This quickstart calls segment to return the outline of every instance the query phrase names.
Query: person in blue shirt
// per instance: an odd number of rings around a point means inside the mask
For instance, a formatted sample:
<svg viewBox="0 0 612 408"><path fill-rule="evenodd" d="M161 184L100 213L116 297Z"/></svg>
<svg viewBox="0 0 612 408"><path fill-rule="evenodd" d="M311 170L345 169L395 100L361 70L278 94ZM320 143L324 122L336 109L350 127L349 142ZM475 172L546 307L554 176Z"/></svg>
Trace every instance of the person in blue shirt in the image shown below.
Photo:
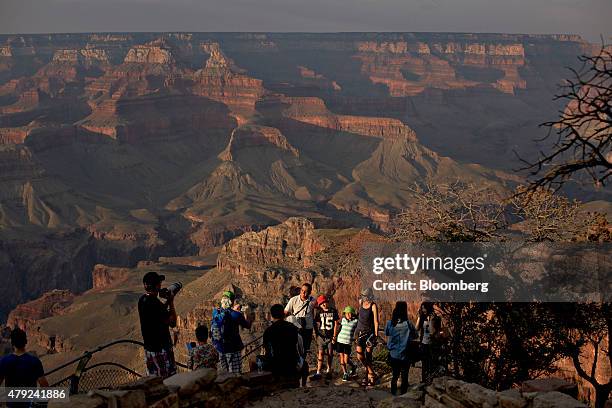
<svg viewBox="0 0 612 408"><path fill-rule="evenodd" d="M215 308L212 314L211 335L213 343L219 354L219 367L222 371L240 374L242 370L241 352L244 347L240 334L240 328L251 329L251 322L241 310L240 304L234 304L235 294L230 291L225 291L222 296L219 308Z"/></svg>
<svg viewBox="0 0 612 408"><path fill-rule="evenodd" d="M409 353L409 349L411 340L418 337L415 326L409 320L407 303L403 301L397 301L392 314L392 319L386 322L385 333L387 337L387 347L389 351L389 362L392 368L391 391L392 395L397 395L397 386L398 380L401 374L401 394L406 393L408 388L408 377L410 364Z"/></svg>
<svg viewBox="0 0 612 408"><path fill-rule="evenodd" d="M49 385L45 376L42 363L38 357L26 352L27 336L25 332L17 327L12 330L11 335L11 342L14 352L3 357L0 361L0 386L4 381L4 387L48 387ZM8 407L30 407L31 403L9 403Z"/></svg>

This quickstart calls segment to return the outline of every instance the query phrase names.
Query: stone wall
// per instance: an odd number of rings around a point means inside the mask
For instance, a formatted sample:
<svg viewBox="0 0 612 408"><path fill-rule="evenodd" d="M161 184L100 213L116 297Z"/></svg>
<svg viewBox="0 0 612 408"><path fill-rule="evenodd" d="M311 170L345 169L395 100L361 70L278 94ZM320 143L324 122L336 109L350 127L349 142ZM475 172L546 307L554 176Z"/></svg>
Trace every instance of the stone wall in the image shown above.
<svg viewBox="0 0 612 408"><path fill-rule="evenodd" d="M199 407L215 408L220 407L242 407L247 401L258 398L277 389L273 384L271 374L266 372L262 373L252 372L238 376L230 374L223 374L217 375L217 370L204 368L199 370L177 374L164 380L156 376L145 377L112 390L95 390L88 393L71 396L70 401L65 403L55 402L49 403L48 408L68 407L87 408L101 408L105 407L122 408L143 408L147 407L162 408L176 408Z"/></svg>
<svg viewBox="0 0 612 408"><path fill-rule="evenodd" d="M414 388L402 396L390 398L379 403L378 408L449 408L548 408L578 408L587 407L587 405L562 392L556 391L539 391L530 392L514 389L498 392L485 388L477 384L469 383L448 377L435 378L431 385L423 388Z"/></svg>
<svg viewBox="0 0 612 408"><path fill-rule="evenodd" d="M158 377L146 377L113 390L97 390L81 395L72 396L68 403L50 403L49 408L67 407L90 408L112 407L117 408L136 408L153 407L157 408L218 407L240 407L271 394L260 402L267 404L277 397L285 402L294 391L278 394L282 386L274 382L270 373L262 373L252 372L238 376L229 374L217 374L215 369L201 369L196 371L181 373L164 380ZM429 387L422 384L412 387L405 395L384 399L370 399L371 393L381 393L381 390L367 389L362 403L354 406L372 406L372 400L379 400L378 408L550 408L582 408L588 406L560 391L522 391L515 389L497 392L472 383L468 383L448 377L441 377L435 379ZM332 386L340 394L346 394L347 386Z"/></svg>

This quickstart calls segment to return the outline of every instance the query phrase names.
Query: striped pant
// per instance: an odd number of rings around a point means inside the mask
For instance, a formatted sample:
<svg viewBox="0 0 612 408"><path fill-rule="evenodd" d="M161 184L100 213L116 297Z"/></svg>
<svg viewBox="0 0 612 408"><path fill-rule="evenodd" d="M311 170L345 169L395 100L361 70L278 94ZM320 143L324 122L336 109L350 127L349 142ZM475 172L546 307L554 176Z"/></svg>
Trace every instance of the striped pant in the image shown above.
<svg viewBox="0 0 612 408"><path fill-rule="evenodd" d="M176 374L176 365L172 348L167 349L163 349L157 352L145 350L145 358L148 375L153 375L165 378Z"/></svg>

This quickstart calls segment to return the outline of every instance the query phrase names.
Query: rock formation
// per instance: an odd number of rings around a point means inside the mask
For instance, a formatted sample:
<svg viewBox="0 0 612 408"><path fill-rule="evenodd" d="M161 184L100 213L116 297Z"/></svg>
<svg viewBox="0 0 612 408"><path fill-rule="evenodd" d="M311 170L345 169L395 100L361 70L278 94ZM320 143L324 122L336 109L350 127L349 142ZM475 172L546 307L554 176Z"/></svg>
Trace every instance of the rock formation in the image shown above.
<svg viewBox="0 0 612 408"><path fill-rule="evenodd" d="M279 226L270 227L260 232L252 232L246 233L224 245L220 252L217 264L218 268L233 274L236 278L252 276L253 269L260 267L294 265L298 268L306 268L312 265L310 257L324 248L324 244L315 235L314 225L309 221L303 218L290 218Z"/></svg>
<svg viewBox="0 0 612 408"><path fill-rule="evenodd" d="M105 289L110 287L114 287L126 281L130 272L129 268L122 268L110 267L100 264L94 266L92 273L92 279L93 289Z"/></svg>
<svg viewBox="0 0 612 408"><path fill-rule="evenodd" d="M388 139L405 138L416 140L415 132L400 121L392 118L368 117L344 115L335 114L329 111L325 105L324 101L318 98L283 98L276 103L287 104L288 108L283 112L283 116L297 121L333 131L353 133L357 135L377 137ZM266 103L273 103L270 99Z"/></svg>
<svg viewBox="0 0 612 408"><path fill-rule="evenodd" d="M75 295L67 290L54 290L45 294L37 299L20 305L11 312L8 317L7 325L11 327L18 327L24 330L29 329L30 323L60 314L67 307L71 305L74 299Z"/></svg>
<svg viewBox="0 0 612 408"><path fill-rule="evenodd" d="M286 138L281 134L279 130L275 128L256 126L246 126L237 128L232 131L229 142L226 148L219 156L220 159L226 161L233 161L233 154L241 149L264 147L268 144L279 149L284 150L297 157L300 153L294 147L290 145Z"/></svg>
<svg viewBox="0 0 612 408"><path fill-rule="evenodd" d="M175 62L170 51L155 44L148 44L133 47L128 52L124 60L124 63L151 64L171 64Z"/></svg>
<svg viewBox="0 0 612 408"><path fill-rule="evenodd" d="M410 203L409 185L429 177L439 181L459 177L504 188L517 180L503 172L514 168L512 150L531 149L537 124L556 113L557 107L546 105L569 64L592 46L575 36L390 33L301 34L171 33L0 35L0 265L3 283L14 279L23 283L17 295L0 297L0 317L17 305L58 287L78 293L93 287L93 266L100 263L110 268L133 267L141 260L167 256L203 255L244 232L257 231L295 216L306 216L318 225L386 228L392 214ZM99 291L116 278L97 268L95 281Z"/></svg>

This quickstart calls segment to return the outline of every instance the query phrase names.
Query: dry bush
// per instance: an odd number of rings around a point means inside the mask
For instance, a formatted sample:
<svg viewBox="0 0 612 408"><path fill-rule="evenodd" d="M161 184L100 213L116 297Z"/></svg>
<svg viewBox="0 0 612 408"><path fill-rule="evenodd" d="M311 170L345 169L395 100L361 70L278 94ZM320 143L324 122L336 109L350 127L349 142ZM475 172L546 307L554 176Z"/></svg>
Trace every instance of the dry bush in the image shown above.
<svg viewBox="0 0 612 408"><path fill-rule="evenodd" d="M489 187L479 187L474 184L457 181L447 184L437 184L428 180L424 185L415 185L412 189L415 199L413 205L398 214L394 219L391 226L392 236L397 241L420 242L424 241L447 242L477 242L488 241L501 238L500 231L506 227L505 206L502 196L495 190Z"/></svg>
<svg viewBox="0 0 612 408"><path fill-rule="evenodd" d="M533 190L523 187L519 187L515 196L511 200L513 212L522 222L521 229L526 235L526 240L537 242L549 241L554 242L574 240L576 236L583 232L588 224L588 216L580 212L580 202L576 200L571 200L561 195L555 194L552 190L545 188L538 188Z"/></svg>
<svg viewBox="0 0 612 408"><path fill-rule="evenodd" d="M611 385L598 383L593 378L594 366L584 368L585 360L580 358L586 343L598 353L611 353L605 346L612 325L609 305L521 303L437 303L449 334L450 372L455 376L493 388L501 389L510 387L528 379L554 372L557 368L555 363L566 356L573 359L577 373L596 388L598 407L607 397ZM393 222L392 238L399 241L420 242L425 241L448 242L464 241L475 242L504 240L508 214L517 217L525 239L529 241L610 241L612 228L603 215L580 212L580 203L556 194L551 189L540 187L533 189L522 187L511 199L505 200L494 190L460 182L441 186L428 182L423 186L416 186L413 190L415 197L414 205L400 213Z"/></svg>

